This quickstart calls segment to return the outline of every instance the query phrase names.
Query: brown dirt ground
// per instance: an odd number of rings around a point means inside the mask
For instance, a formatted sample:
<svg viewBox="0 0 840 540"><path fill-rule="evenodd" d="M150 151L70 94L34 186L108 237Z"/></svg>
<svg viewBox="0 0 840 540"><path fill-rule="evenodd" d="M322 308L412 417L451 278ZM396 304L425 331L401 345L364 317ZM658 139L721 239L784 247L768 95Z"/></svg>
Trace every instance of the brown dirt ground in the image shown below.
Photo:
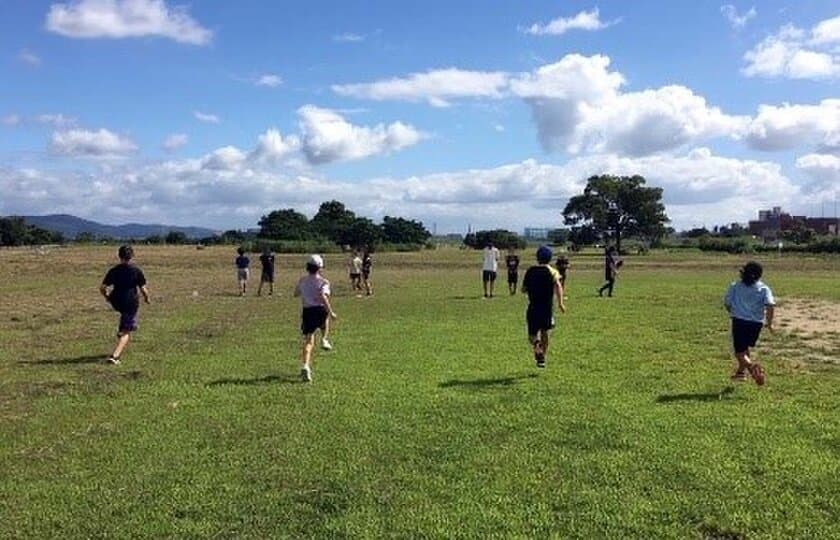
<svg viewBox="0 0 840 540"><path fill-rule="evenodd" d="M808 356L817 361L840 365L840 304L821 300L802 298L789 298L777 306L774 325L778 330L795 338L796 344L808 349Z"/></svg>

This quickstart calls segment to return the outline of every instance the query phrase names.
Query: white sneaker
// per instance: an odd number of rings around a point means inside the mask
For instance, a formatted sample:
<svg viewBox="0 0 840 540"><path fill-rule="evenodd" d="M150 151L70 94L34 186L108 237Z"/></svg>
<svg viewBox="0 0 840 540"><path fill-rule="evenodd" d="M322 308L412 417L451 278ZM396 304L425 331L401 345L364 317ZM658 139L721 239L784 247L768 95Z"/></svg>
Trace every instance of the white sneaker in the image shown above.
<svg viewBox="0 0 840 540"><path fill-rule="evenodd" d="M321 342L321 345L324 350L329 351L333 349L332 345L328 340L324 338Z"/></svg>
<svg viewBox="0 0 840 540"><path fill-rule="evenodd" d="M311 370L308 366L306 367L301 368L300 375L302 381L305 382L312 382L312 374Z"/></svg>
<svg viewBox="0 0 840 540"><path fill-rule="evenodd" d="M105 359L105 363L111 364L114 365L119 365L121 360L117 357L111 356L110 355Z"/></svg>

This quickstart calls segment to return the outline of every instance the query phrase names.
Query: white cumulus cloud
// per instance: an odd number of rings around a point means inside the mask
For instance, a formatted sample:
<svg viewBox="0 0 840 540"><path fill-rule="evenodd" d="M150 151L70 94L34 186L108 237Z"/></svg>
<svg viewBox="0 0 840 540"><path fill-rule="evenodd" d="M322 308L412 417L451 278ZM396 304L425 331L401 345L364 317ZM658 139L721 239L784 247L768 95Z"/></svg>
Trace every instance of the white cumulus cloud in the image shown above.
<svg viewBox="0 0 840 540"><path fill-rule="evenodd" d="M77 0L64 3L56 3L51 5L47 15L45 26L50 31L70 38L125 38L151 36L158 36L168 38L177 42L198 45L206 45L211 41L213 33L194 20L183 6L171 8L162 0Z"/></svg>
<svg viewBox="0 0 840 540"><path fill-rule="evenodd" d="M586 56L570 54L553 64L542 66L534 72L521 75L510 82L511 93L522 98L530 105L541 143L547 151L615 153L639 156L669 150L704 139L734 135L749 119L725 114L719 108L708 105L703 97L683 86L675 85L635 92L621 92L625 79L621 73L609 70L610 58L601 55Z"/></svg>
<svg viewBox="0 0 840 540"><path fill-rule="evenodd" d="M840 50L837 46L840 41L840 16L821 21L808 32L793 25L786 25L774 34L767 37L744 55L744 60L748 63L742 70L743 74L749 77L763 77L772 78L781 77L795 79L832 79L840 77Z"/></svg>
<svg viewBox="0 0 840 540"><path fill-rule="evenodd" d="M162 147L169 152L173 152L185 146L189 141L188 135L181 133L173 133L168 136L164 141Z"/></svg>
<svg viewBox="0 0 840 540"><path fill-rule="evenodd" d="M604 173L645 175L649 185L663 188L667 212L676 228L688 228L697 223L716 224L750 219L757 208L779 204L788 207L800 198L800 188L784 175L779 164L717 156L704 147L679 155L662 154L640 158L600 155L576 158L562 165L542 163L532 159L491 168L448 171L419 176L363 178L348 182L307 175L285 168L263 168L236 147L224 147L198 159L179 159L141 165L116 163L110 170L89 174L0 168L0 214L62 212L111 221L151 221L214 226L220 228L254 225L260 216L273 209L291 206L312 216L321 202L337 198L359 214L381 220L382 215L398 215L422 220L428 226L436 222L441 230L465 230L469 222L474 228L505 227L516 231L530 225L562 226L560 214L570 196L580 193L588 176Z"/></svg>
<svg viewBox="0 0 840 540"><path fill-rule="evenodd" d="M500 98L507 83L507 75L503 72L489 72L473 71L450 68L449 69L431 70L424 73L415 73L403 78L395 78L368 83L332 85L333 91L344 96L381 101L386 100L394 100L414 102L425 101L434 106L446 107L452 99L467 97L477 97Z"/></svg>
<svg viewBox="0 0 840 540"><path fill-rule="evenodd" d="M826 99L815 105L784 104L780 106L763 105L759 107L757 115L752 119L744 133L744 138L748 145L759 150L770 151L786 150L802 146L813 146L840 149L840 99Z"/></svg>
<svg viewBox="0 0 840 540"><path fill-rule="evenodd" d="M814 202L830 202L840 200L840 155L822 154L808 154L797 158L796 167L808 175L813 180L807 187L807 191Z"/></svg>
<svg viewBox="0 0 840 540"><path fill-rule="evenodd" d="M51 145L51 150L57 154L72 157L109 158L123 157L137 150L135 143L129 139L106 129L102 128L96 131L77 129L62 131L57 131L52 134Z"/></svg>
<svg viewBox="0 0 840 540"><path fill-rule="evenodd" d="M387 125L381 124L371 127L353 125L338 113L332 110L307 105L298 110L302 140L302 149L309 162L315 164L360 159L375 155L388 153L416 144L423 138L423 134L410 125L397 122Z"/></svg>
<svg viewBox="0 0 840 540"><path fill-rule="evenodd" d="M301 145L299 137L295 135L290 135L285 137L276 129L271 128L258 137L258 143L251 155L252 159L264 162L276 162L289 156L298 151Z"/></svg>
<svg viewBox="0 0 840 540"><path fill-rule="evenodd" d="M737 8L733 5L727 4L720 7L721 12L734 29L738 29L742 28L752 19L756 17L757 12L754 6L742 14L739 14Z"/></svg>
<svg viewBox="0 0 840 540"><path fill-rule="evenodd" d="M199 111L194 111L193 116L198 120L205 123L218 124L220 123L220 119L217 115L203 112Z"/></svg>
<svg viewBox="0 0 840 540"><path fill-rule="evenodd" d="M597 7L589 11L582 11L572 17L565 18L561 17L555 19L546 24L540 23L535 23L523 30L530 35L561 35L571 30L577 30L594 31L601 30L618 23L619 19L605 22L600 20L600 13Z"/></svg>

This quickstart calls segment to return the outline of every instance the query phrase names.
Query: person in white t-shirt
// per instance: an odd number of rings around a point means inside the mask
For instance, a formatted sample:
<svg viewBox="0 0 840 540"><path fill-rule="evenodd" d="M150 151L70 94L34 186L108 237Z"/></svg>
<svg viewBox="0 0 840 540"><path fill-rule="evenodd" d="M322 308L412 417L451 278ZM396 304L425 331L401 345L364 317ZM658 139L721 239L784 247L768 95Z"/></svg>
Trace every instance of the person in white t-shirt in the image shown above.
<svg viewBox="0 0 840 540"><path fill-rule="evenodd" d="M319 328L322 333L322 346L326 349L331 348L326 339L328 328L328 320L338 318L331 306L330 299L331 292L329 281L320 274L324 264L323 258L319 255L311 255L306 265L307 275L301 277L296 287L294 295L301 298L302 303L301 328L303 339L301 354L301 377L304 382L312 382L311 357L315 342L315 333Z"/></svg>
<svg viewBox="0 0 840 540"><path fill-rule="evenodd" d="M354 249L348 261L348 269L351 286L351 290L354 292L361 292L362 288L362 282L361 277L363 260L360 256L358 251Z"/></svg>
<svg viewBox="0 0 840 540"><path fill-rule="evenodd" d="M484 294L484 298L492 298L493 294L494 284L496 279L500 254L499 250L489 241L483 251L483 263L482 278Z"/></svg>

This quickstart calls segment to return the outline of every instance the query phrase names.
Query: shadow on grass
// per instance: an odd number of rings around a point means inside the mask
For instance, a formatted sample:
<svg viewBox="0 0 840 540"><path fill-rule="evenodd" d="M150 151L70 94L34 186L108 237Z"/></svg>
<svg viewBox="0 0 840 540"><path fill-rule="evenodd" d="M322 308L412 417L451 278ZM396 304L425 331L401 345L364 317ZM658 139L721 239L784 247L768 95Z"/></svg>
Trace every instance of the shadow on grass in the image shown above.
<svg viewBox="0 0 840 540"><path fill-rule="evenodd" d="M510 386L516 384L521 380L536 378L537 374L530 374L512 377L463 380L454 379L440 383L438 387L447 388L454 387L477 388L481 388L499 386Z"/></svg>
<svg viewBox="0 0 840 540"><path fill-rule="evenodd" d="M206 384L207 387L211 387L229 385L243 385L247 386L252 385L257 385L277 383L289 384L302 382L299 377L288 375L283 376L279 375L271 375L263 377L247 379L241 378L230 378L215 380Z"/></svg>
<svg viewBox="0 0 840 540"><path fill-rule="evenodd" d="M664 394L657 397L656 402L659 403L667 403L683 401L709 402L720 401L729 398L735 391L734 387L730 386L718 392L673 394Z"/></svg>
<svg viewBox="0 0 840 540"><path fill-rule="evenodd" d="M97 355L90 355L66 358L45 359L29 361L19 361L18 364L27 365L58 365L79 364L98 363L103 362L106 357L104 353Z"/></svg>
<svg viewBox="0 0 840 540"><path fill-rule="evenodd" d="M449 296L448 299L453 300L476 300L484 298L482 294L478 294L474 295L457 295Z"/></svg>

